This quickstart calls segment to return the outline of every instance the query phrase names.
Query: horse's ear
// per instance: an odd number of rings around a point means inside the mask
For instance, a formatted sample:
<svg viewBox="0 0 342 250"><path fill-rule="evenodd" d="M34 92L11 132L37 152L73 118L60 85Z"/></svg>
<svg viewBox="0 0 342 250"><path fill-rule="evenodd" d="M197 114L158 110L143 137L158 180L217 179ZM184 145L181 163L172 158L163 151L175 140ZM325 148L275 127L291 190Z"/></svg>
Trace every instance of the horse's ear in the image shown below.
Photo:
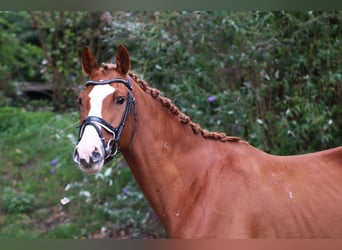
<svg viewBox="0 0 342 250"><path fill-rule="evenodd" d="M90 76L93 71L99 69L98 65L95 59L88 46L84 46L82 50L81 56L82 68L85 73L89 76Z"/></svg>
<svg viewBox="0 0 342 250"><path fill-rule="evenodd" d="M116 61L117 69L124 75L126 75L128 72L130 68L130 61L128 51L125 46L121 45L120 44L116 55Z"/></svg>

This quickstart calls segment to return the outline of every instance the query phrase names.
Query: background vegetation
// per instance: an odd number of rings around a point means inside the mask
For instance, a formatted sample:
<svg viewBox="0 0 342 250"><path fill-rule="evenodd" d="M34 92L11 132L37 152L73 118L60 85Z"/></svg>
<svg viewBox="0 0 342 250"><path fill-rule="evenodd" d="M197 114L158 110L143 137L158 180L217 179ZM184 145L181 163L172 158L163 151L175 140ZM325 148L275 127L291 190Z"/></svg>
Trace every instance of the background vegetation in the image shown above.
<svg viewBox="0 0 342 250"><path fill-rule="evenodd" d="M98 176L85 176L77 170L70 159L75 141L78 108L76 101L80 86L85 79L81 72L79 59L82 46L89 45L100 62L113 60L118 44L124 44L128 48L132 62L132 70L154 87L158 88L195 121L208 130L223 131L228 134L242 137L253 145L270 153L286 155L316 151L341 145L342 139L342 12L181 12L0 12L0 150L1 154L0 161L0 238L32 237L60 238L123 237L164 237L163 233L120 156ZM51 100L32 100L17 95L17 87L19 82L42 82L52 88ZM71 199L70 205L62 206L58 201L65 195Z"/></svg>

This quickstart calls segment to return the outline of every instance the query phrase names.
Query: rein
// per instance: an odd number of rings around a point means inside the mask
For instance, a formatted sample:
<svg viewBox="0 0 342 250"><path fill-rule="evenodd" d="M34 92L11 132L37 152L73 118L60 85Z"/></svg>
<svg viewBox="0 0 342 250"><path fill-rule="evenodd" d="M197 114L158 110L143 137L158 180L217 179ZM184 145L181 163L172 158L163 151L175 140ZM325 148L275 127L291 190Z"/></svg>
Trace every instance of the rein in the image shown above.
<svg viewBox="0 0 342 250"><path fill-rule="evenodd" d="M80 141L83 135L86 126L93 126L97 132L100 139L101 139L105 153L104 159L105 163L113 159L115 155L119 152L119 147L118 143L121 137L128 116L131 110L132 106L134 110L134 126L132 134L130 140L130 145L134 137L137 113L136 110L136 102L132 92L133 90L132 86L129 79L125 80L120 78L114 78L97 82L92 80L85 82L85 87L90 85L94 86L99 85L104 85L114 83L121 83L125 85L129 90L127 102L124 114L120 123L118 127L116 128L100 117L94 116L89 116L85 118L79 128L78 138L78 142ZM106 145L105 138L101 132L101 128L103 128L113 136L108 141Z"/></svg>

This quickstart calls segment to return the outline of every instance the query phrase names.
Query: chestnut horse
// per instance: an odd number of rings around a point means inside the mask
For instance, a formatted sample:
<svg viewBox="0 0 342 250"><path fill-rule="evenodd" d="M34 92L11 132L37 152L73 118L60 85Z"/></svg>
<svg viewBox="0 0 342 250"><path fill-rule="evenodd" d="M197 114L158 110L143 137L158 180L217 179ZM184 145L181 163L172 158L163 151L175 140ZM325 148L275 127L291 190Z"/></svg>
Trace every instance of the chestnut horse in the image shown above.
<svg viewBox="0 0 342 250"><path fill-rule="evenodd" d="M82 171L92 174L99 173L105 162L110 160L120 150L129 166L139 186L160 220L169 238L335 238L342 237L342 147L308 154L293 156L277 156L268 154L235 137L228 136L223 133L209 132L194 123L166 98L130 71L130 61L127 49L120 44L116 56L116 64L106 64L98 65L88 47L83 48L81 57L83 70L90 78L79 98L81 109L79 137L74 153L74 160Z"/></svg>

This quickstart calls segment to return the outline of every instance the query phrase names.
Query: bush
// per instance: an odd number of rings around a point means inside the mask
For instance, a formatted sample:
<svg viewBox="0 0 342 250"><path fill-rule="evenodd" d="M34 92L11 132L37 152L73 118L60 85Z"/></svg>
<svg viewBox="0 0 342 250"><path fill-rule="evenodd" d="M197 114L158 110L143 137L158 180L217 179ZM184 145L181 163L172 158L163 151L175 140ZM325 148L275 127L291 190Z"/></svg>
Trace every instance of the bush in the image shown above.
<svg viewBox="0 0 342 250"><path fill-rule="evenodd" d="M32 33L30 33L30 24L27 13L23 12L0 12L0 26L1 30L0 37L0 93L3 92L6 96L15 97L15 86L12 82L36 80L40 80L40 63L42 54L40 48L34 44L28 42L31 37ZM4 103L0 100L0 106L6 105L9 103Z"/></svg>
<svg viewBox="0 0 342 250"><path fill-rule="evenodd" d="M279 154L294 154L315 151L340 145L341 141L340 127L342 123L342 92L341 85L342 77L340 53L342 42L340 28L342 23L341 12L248 12L243 13L222 11L210 12L135 12L112 16L112 25L108 27L103 43L114 56L118 44L122 43L127 45L132 58L132 68L153 86L158 87L198 123L210 130L218 130L245 138L252 144L268 152ZM215 102L208 103L209 96L215 97Z"/></svg>
<svg viewBox="0 0 342 250"><path fill-rule="evenodd" d="M8 213L24 213L32 211L37 207L37 201L36 203L37 198L36 195L25 192L21 192L19 193L13 189L9 188L4 188L3 192L2 193L2 204L5 209Z"/></svg>
<svg viewBox="0 0 342 250"><path fill-rule="evenodd" d="M89 44L98 61L113 61L118 44L125 44L130 52L133 70L153 86L159 88L196 122L209 130L217 130L242 137L257 147L269 152L279 154L292 154L319 150L336 146L341 144L340 127L342 123L342 90L341 85L342 77L340 53L342 45L341 25L342 21L341 12L232 12L224 11L186 12L38 12L22 13L22 18L32 21L31 31L35 31L36 37L35 42L25 47L12 35L4 35L4 39L13 39L5 44L12 43L15 48L24 48L28 55L42 55L45 63L37 62L29 65L40 65L43 78L53 86L53 105L56 110L65 110L71 107L76 107L79 83L83 81L79 57L82 46ZM17 57L9 50L0 52L13 62ZM14 16L8 13L2 16L3 25L9 26L7 19ZM33 45L38 43L42 50L38 53ZM216 98L214 102L208 103L210 95ZM12 34L15 26L5 31ZM22 62L28 64L28 59Z"/></svg>

